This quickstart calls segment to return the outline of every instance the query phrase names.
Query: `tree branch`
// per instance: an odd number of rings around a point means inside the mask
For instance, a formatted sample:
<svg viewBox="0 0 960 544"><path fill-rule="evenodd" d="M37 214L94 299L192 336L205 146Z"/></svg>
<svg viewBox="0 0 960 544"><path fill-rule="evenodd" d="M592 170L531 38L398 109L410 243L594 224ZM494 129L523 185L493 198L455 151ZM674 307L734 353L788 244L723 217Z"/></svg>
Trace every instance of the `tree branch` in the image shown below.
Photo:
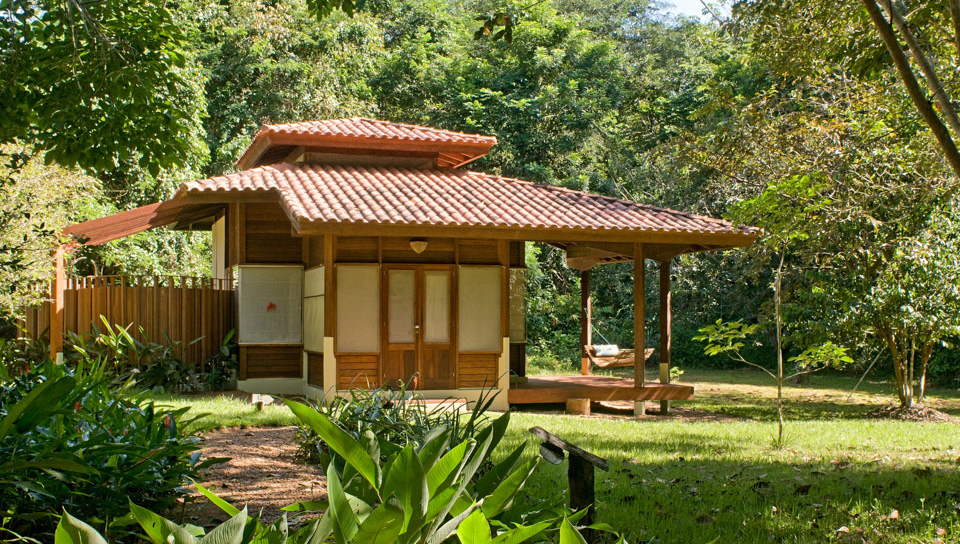
<svg viewBox="0 0 960 544"><path fill-rule="evenodd" d="M960 179L960 152L946 127L926 98L911 68L908 60L890 24L884 16L875 0L861 0L882 38L908 92L914 104L937 140L956 177Z"/></svg>
<svg viewBox="0 0 960 544"><path fill-rule="evenodd" d="M947 0L950 9L951 19L954 35L954 45L959 57L960 55L960 0Z"/></svg>
<svg viewBox="0 0 960 544"><path fill-rule="evenodd" d="M910 30L908 24L890 0L880 0L889 15L891 20L908 46L908 50L922 73L927 87L947 121L955 136L960 135L960 120L945 90L944 86L937 75L931 62L923 52L916 38Z"/></svg>

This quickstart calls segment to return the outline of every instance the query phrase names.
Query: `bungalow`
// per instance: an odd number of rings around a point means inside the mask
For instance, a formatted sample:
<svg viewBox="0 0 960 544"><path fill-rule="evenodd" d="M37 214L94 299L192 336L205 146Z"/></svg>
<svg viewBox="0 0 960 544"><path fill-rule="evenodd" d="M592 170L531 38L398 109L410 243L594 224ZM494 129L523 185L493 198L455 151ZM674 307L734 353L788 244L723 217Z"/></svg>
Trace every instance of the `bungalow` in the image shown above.
<svg viewBox="0 0 960 544"><path fill-rule="evenodd" d="M500 389L498 403L560 402L572 397L642 401L692 398L693 388L670 384L670 261L679 254L746 246L754 242L759 230L703 216L468 170L464 166L488 154L496 138L361 118L264 125L239 160L237 173L183 183L171 200L67 227L65 232L96 245L151 228L210 229L213 234L213 276L231 282L235 291L234 308L240 354L239 387L249 392L336 395L338 391L411 380L425 395L472 399L483 387ZM525 376L524 242L543 241L566 250L568 265L584 272L583 344L589 345L589 269L611 262L660 261L661 302L660 383L643 382L644 349L633 353L634 381L589 376L511 381L510 374ZM634 276L635 345L644 346L644 274ZM53 300L62 299L63 271L61 251ZM51 315L52 331L63 329L56 319L63 302ZM60 350L61 340L55 337L53 351Z"/></svg>

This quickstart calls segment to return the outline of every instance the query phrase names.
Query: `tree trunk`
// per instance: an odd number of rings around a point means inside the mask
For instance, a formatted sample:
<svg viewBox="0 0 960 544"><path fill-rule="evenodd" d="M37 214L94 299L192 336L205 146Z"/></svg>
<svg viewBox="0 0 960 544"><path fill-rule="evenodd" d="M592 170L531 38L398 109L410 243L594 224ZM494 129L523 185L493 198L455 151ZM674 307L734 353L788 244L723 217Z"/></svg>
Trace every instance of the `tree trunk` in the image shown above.
<svg viewBox="0 0 960 544"><path fill-rule="evenodd" d="M885 44L912 101L937 140L956 177L960 178L960 152L946 127L929 102L923 92L904 52L890 24L886 19L875 0L861 0Z"/></svg>
<svg viewBox="0 0 960 544"><path fill-rule="evenodd" d="M954 44L958 57L960 57L960 0L947 0L950 9L951 19L954 35Z"/></svg>
<svg viewBox="0 0 960 544"><path fill-rule="evenodd" d="M877 323L876 328L882 336L891 354L893 362L897 393L901 406L912 406L912 395L909 391L908 380L907 380L905 364L902 351L898 348L896 339L888 326L882 323Z"/></svg>
<svg viewBox="0 0 960 544"><path fill-rule="evenodd" d="M960 135L960 121L952 103L947 95L944 87L936 73L932 64L921 48L916 38L910 30L907 23L890 0L880 0L889 15L891 20L907 44L910 54L919 67L928 89L953 132L954 136Z"/></svg>

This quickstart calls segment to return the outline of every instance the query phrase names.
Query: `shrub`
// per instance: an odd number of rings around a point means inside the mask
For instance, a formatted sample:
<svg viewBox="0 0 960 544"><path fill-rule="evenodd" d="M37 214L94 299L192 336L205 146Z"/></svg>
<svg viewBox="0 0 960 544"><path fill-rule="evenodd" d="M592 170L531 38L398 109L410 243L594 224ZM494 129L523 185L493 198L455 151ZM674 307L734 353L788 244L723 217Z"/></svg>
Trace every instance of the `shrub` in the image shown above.
<svg viewBox="0 0 960 544"><path fill-rule="evenodd" d="M182 431L186 409L162 411L136 397L128 398L116 387L103 362L80 361L75 368L46 361L15 379L3 383L0 399L0 448L0 483L5 491L0 496L0 526L22 535L51 534L58 513L65 508L103 527L127 513L127 497L135 497L150 508L161 509L171 506L181 494L181 486L190 478L197 478L199 469L213 461L199 462L200 437Z"/></svg>
<svg viewBox="0 0 960 544"><path fill-rule="evenodd" d="M451 448L474 436L489 423L484 413L496 395L492 392L484 393L471 411L466 415L460 407L452 409L448 406L427 407L421 395L408 390L402 382L399 390L386 386L370 390L355 389L350 391L349 397L337 397L331 402L312 403L312 407L354 438L359 440L368 430L377 438L384 456L391 454L409 444L420 447L439 427L449 429L451 433ZM330 451L314 430L302 421L295 438L300 456L310 462L325 466L330 456Z"/></svg>

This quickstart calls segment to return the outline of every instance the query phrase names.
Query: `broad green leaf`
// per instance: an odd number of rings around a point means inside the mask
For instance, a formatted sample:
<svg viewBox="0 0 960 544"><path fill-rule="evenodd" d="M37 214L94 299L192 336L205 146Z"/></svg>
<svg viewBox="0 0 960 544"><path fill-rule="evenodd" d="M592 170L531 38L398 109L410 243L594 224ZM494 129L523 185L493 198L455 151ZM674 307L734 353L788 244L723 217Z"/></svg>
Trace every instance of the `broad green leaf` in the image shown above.
<svg viewBox="0 0 960 544"><path fill-rule="evenodd" d="M244 532L247 520L247 507L225 522L218 526L200 540L199 544L242 544L244 539Z"/></svg>
<svg viewBox="0 0 960 544"><path fill-rule="evenodd" d="M65 510L55 531L55 544L108 544L106 540L92 527L84 522L73 517Z"/></svg>
<svg viewBox="0 0 960 544"><path fill-rule="evenodd" d="M428 492L431 497L435 495L439 489L448 485L455 481L459 472L465 463L465 461L474 450L477 444L472 440L468 440L459 444L441 457L429 470L427 474Z"/></svg>
<svg viewBox="0 0 960 544"><path fill-rule="evenodd" d="M226 501L207 489L194 480L194 484L199 492L209 499L214 504L230 516L235 516L239 514L240 510L230 504Z"/></svg>
<svg viewBox="0 0 960 544"><path fill-rule="evenodd" d="M528 526L523 525L512 528L493 539L492 544L518 544L523 543L551 527L552 521L544 521Z"/></svg>
<svg viewBox="0 0 960 544"><path fill-rule="evenodd" d="M327 468L327 476L328 498L330 507L324 515L331 517L334 537L339 544L345 544L349 543L358 530L358 522L349 502L343 491L340 479L332 462Z"/></svg>
<svg viewBox="0 0 960 544"><path fill-rule="evenodd" d="M321 544L327 541L333 530L331 516L324 515L316 519L294 533L289 540L289 544Z"/></svg>
<svg viewBox="0 0 960 544"><path fill-rule="evenodd" d="M512 470L523 453L526 445L521 443L508 457L488 471L476 482L475 487L478 496L485 496L490 494L502 480Z"/></svg>
<svg viewBox="0 0 960 544"><path fill-rule="evenodd" d="M283 399L297 418L312 429L327 445L360 473L374 488L378 489L376 464L362 445L319 412L301 403Z"/></svg>
<svg viewBox="0 0 960 544"><path fill-rule="evenodd" d="M0 421L0 440L6 437L19 418L40 398L59 398L65 395L76 386L75 378L67 376L54 380L48 380L37 386L18 402L7 409L7 413ZM49 402L39 402L35 408L30 411L31 421L43 418L57 407L57 403Z"/></svg>
<svg viewBox="0 0 960 544"><path fill-rule="evenodd" d="M432 467L447 449L449 445L452 431L445 427L438 427L431 430L425 438L417 453L420 459L421 464L425 467Z"/></svg>
<svg viewBox="0 0 960 544"><path fill-rule="evenodd" d="M522 465L499 484L493 492L485 498L481 507L485 516L492 519L508 508L519 491L522 490L527 480L537 466L539 461L539 457L534 457Z"/></svg>
<svg viewBox="0 0 960 544"><path fill-rule="evenodd" d="M384 476L383 486L381 491L384 496L395 496L402 507L404 514L403 525L400 531L416 530L422 525L424 517L427 511L428 495L427 482L423 467L412 445L407 445L398 455Z"/></svg>
<svg viewBox="0 0 960 544"><path fill-rule="evenodd" d="M569 522L567 518L564 518L561 524L560 531L560 544L586 544L586 541L576 528Z"/></svg>
<svg viewBox="0 0 960 544"><path fill-rule="evenodd" d="M305 501L297 502L281 508L282 511L294 512L305 511L320 511L325 510L329 507L329 502L320 500L321 501Z"/></svg>
<svg viewBox="0 0 960 544"><path fill-rule="evenodd" d="M456 531L458 538L462 544L485 544L491 542L491 531L490 526L486 518L480 509L475 509L459 526Z"/></svg>
<svg viewBox="0 0 960 544"><path fill-rule="evenodd" d="M402 529L405 517L404 509L400 502L395 497L391 496L368 516L360 526L350 544L386 544L395 542Z"/></svg>

